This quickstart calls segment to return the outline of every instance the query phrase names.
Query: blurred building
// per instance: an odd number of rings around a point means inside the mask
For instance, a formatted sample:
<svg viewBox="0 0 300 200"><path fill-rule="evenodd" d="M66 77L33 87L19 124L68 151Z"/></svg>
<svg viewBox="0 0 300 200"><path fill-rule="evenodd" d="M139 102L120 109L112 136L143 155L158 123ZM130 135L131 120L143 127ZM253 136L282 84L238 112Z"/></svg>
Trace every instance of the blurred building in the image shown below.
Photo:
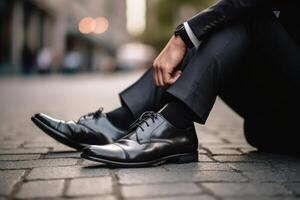
<svg viewBox="0 0 300 200"><path fill-rule="evenodd" d="M100 67L102 62L109 63L110 59L115 53L117 47L130 39L126 29L126 2L118 0L38 0L0 0L0 73L9 73L30 72L36 69L37 59L40 64L46 66L51 60L51 70L60 70L68 61L65 57L80 57L77 61L78 67L82 70L94 70ZM94 18L101 17L105 17L109 24L107 31L100 34L93 33L87 34L80 33L78 29L78 23L85 17L90 17Z"/></svg>

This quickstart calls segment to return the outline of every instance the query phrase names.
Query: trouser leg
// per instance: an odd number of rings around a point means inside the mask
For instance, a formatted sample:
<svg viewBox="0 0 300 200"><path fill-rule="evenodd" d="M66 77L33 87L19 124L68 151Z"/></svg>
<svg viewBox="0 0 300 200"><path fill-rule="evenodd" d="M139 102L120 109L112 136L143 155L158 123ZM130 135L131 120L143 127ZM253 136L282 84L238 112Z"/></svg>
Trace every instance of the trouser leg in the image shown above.
<svg viewBox="0 0 300 200"><path fill-rule="evenodd" d="M276 113L287 113L292 114L296 107L284 106L280 104L287 101L292 102L299 97L300 63L299 48L284 29L275 17L272 12L265 11L242 19L234 25L229 25L213 34L206 40L187 65L182 75L177 82L166 91L181 100L198 115L198 121L204 123L213 105L217 95L222 95L232 107L236 111L245 118L251 118L259 113L275 114L270 111L275 110ZM229 90L233 87L238 90Z"/></svg>
<svg viewBox="0 0 300 200"><path fill-rule="evenodd" d="M206 40L205 40L186 66L180 78L172 86L168 88L166 92L182 101L196 114L195 121L204 124L215 101L219 88L223 85L227 85L231 81L229 77L236 73L239 69L244 67L243 64L248 54L249 46L249 39L244 25L240 23L236 23L236 24L228 26L214 33Z"/></svg>
<svg viewBox="0 0 300 200"><path fill-rule="evenodd" d="M227 73L229 74L242 64L243 59L247 53L248 47L248 40L245 28L240 24L236 24L223 29L217 32L205 41L202 44L198 50L192 50L187 54L181 67L184 70L182 76L170 87L165 89L160 87L155 86L152 76L152 69L150 69L136 82L124 91L120 93L121 102L129 107L134 116L137 117L146 110L152 110L157 111L168 101L168 97L174 97L180 100L192 110L195 114L195 122L204 123L214 103L217 93L220 78L225 81L228 80L219 75L222 73Z"/></svg>
<svg viewBox="0 0 300 200"><path fill-rule="evenodd" d="M138 118L143 112L148 111L157 111L163 107L168 101L168 94L165 93L166 89L155 85L153 79L153 71L151 66L138 80L126 89L119 94L120 99L122 104L127 106L130 110L135 118ZM185 56L180 68L184 68L193 55L194 55L195 49L190 49Z"/></svg>

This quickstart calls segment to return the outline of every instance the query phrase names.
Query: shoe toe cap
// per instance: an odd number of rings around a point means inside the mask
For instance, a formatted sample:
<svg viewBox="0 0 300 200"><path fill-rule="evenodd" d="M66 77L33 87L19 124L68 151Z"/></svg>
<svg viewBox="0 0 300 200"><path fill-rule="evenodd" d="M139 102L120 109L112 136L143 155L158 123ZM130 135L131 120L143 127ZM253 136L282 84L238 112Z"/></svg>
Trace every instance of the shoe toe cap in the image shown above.
<svg viewBox="0 0 300 200"><path fill-rule="evenodd" d="M102 159L115 160L122 160L126 159L126 154L123 149L119 146L115 144L109 144L107 145L92 145L88 147L87 147L83 150L83 154L94 157Z"/></svg>
<svg viewBox="0 0 300 200"><path fill-rule="evenodd" d="M35 114L32 118L34 118L38 120L46 125L51 127L53 128L57 128L58 124L62 121L61 120L55 119L43 113L37 113L39 114Z"/></svg>

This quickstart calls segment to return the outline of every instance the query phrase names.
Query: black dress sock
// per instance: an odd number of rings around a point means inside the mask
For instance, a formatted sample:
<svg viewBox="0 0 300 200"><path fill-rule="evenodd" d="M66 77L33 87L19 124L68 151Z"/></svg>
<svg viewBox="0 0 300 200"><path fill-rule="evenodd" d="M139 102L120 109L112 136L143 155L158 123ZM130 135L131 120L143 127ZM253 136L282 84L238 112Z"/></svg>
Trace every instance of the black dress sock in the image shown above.
<svg viewBox="0 0 300 200"><path fill-rule="evenodd" d="M122 106L110 112L106 113L107 117L110 121L111 123L117 127L122 130L127 130L130 124L133 123L134 119L134 117L130 110L126 106Z"/></svg>
<svg viewBox="0 0 300 200"><path fill-rule="evenodd" d="M195 115L194 112L189 109L185 104L178 100L174 100L170 102L169 102L160 112L166 120L176 127L182 129L187 128L193 125L193 120Z"/></svg>

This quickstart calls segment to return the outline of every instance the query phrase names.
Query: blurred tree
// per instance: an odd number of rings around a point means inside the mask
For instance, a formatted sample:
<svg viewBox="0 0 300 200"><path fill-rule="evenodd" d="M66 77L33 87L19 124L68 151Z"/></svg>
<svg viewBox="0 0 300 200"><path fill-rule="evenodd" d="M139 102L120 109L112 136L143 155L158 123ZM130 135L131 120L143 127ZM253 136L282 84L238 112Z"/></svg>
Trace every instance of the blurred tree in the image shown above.
<svg viewBox="0 0 300 200"><path fill-rule="evenodd" d="M206 8L213 3L213 0L147 0L147 24L145 33L139 38L144 42L153 45L158 50L162 49L166 43L173 33L173 32L177 25L183 22L197 13Z"/></svg>

